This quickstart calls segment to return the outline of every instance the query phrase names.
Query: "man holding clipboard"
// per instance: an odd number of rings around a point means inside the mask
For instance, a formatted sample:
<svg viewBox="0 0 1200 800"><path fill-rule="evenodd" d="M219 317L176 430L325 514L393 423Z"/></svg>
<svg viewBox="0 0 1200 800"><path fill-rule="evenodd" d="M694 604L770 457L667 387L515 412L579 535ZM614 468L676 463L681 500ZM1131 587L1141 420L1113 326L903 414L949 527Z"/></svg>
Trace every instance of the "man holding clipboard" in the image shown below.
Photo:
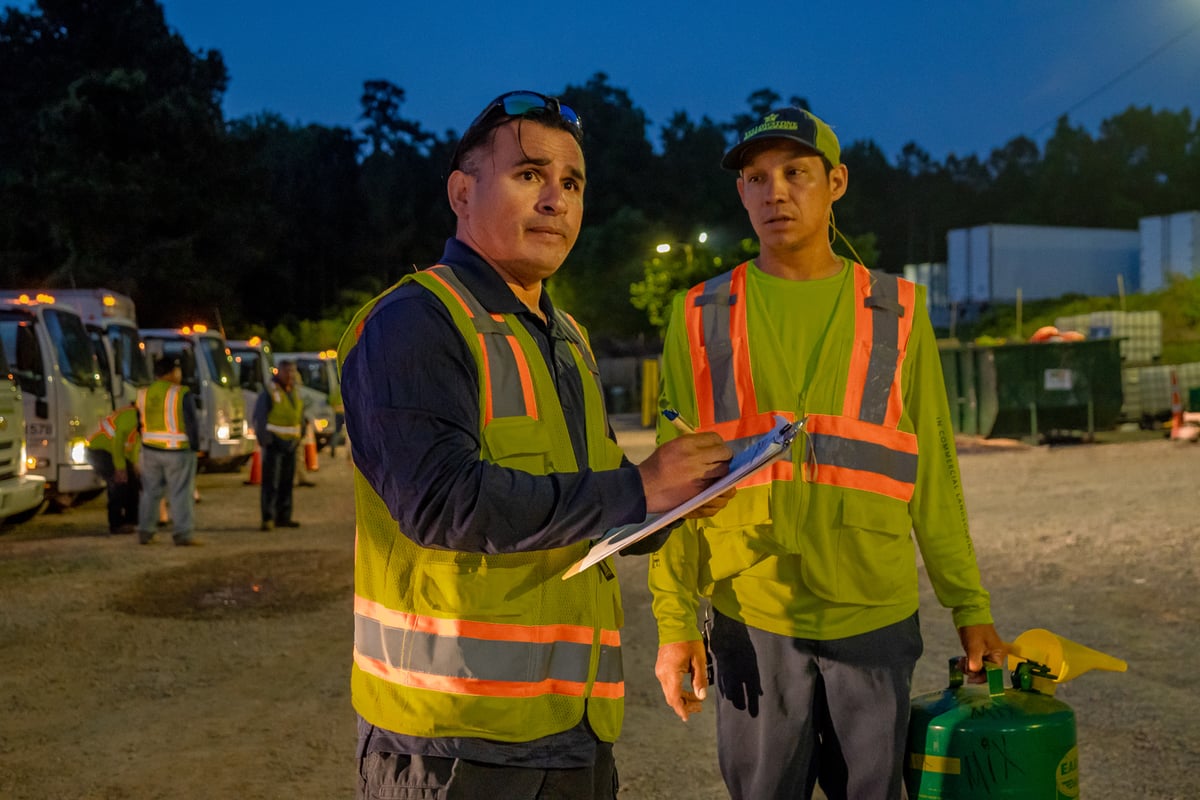
<svg viewBox="0 0 1200 800"><path fill-rule="evenodd" d="M829 798L899 798L912 671L922 650L914 537L940 601L951 609L972 672L986 659L1001 662L1005 647L994 627L969 536L938 352L921 288L834 254L832 205L846 192L848 175L834 131L806 110L791 107L772 111L746 131L721 164L738 174L737 189L761 244L759 256L676 297L664 344L662 401L701 431L718 433L735 448L765 434L780 416L800 428L788 455L741 481L732 502L710 518L685 523L651 559L649 578L661 644L656 669L668 705L685 721L706 699L706 654L697 620L701 597L714 609L706 627L715 678L719 761L733 800L809 799L818 780ZM680 435L674 424L659 421L660 443Z"/></svg>

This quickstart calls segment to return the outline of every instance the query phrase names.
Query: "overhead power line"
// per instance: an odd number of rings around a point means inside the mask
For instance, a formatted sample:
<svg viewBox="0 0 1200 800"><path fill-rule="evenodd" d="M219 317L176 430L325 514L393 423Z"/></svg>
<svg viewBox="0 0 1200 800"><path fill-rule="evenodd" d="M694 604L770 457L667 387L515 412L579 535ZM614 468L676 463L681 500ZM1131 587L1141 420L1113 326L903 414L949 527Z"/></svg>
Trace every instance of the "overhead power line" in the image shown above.
<svg viewBox="0 0 1200 800"><path fill-rule="evenodd" d="M1133 73L1200 28L1200 17L1192 25L1180 32L1132 65L1051 120L1038 127L1034 132L1034 136L1056 123L1063 116L1067 116Z"/></svg>

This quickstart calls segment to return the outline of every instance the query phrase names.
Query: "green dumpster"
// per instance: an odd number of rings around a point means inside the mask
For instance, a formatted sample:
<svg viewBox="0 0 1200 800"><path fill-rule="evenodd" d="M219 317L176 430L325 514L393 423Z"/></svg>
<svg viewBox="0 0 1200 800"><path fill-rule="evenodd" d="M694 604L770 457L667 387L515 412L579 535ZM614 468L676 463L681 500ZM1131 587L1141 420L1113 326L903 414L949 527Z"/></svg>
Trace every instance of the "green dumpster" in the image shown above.
<svg viewBox="0 0 1200 800"><path fill-rule="evenodd" d="M939 353L950 409L952 427L955 433L974 435L978 434L978 406L975 379L974 353L971 349L963 346L956 340L939 340Z"/></svg>
<svg viewBox="0 0 1200 800"><path fill-rule="evenodd" d="M1024 343L974 347L975 384L977 388L979 434L988 437L1036 437L1040 434L1076 432L1092 433L1113 428L1119 420L1123 400L1119 338L1106 338L1072 342Z"/></svg>

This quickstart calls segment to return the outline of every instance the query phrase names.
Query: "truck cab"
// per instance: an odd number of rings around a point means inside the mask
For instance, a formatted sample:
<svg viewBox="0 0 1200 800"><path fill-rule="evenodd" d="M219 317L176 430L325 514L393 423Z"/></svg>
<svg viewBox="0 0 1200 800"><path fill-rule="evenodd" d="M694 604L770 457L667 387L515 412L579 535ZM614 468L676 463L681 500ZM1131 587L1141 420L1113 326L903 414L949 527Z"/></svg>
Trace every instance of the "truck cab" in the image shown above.
<svg viewBox="0 0 1200 800"><path fill-rule="evenodd" d="M128 296L106 288L54 290L57 302L74 308L82 318L93 344L105 385L111 394L115 409L135 402L138 390L153 382L151 364L138 331L134 301Z"/></svg>
<svg viewBox="0 0 1200 800"><path fill-rule="evenodd" d="M230 340L228 344L234 361L245 404L247 424L246 434L248 438L257 440L252 425L253 410L259 396L275 374L273 353L270 343L260 337L254 336L247 340Z"/></svg>
<svg viewBox="0 0 1200 800"><path fill-rule="evenodd" d="M175 329L143 329L141 333L148 354L155 359L165 356L178 359L182 367L183 383L194 395L200 432L199 450L203 453L201 466L210 470L236 470L249 459L254 449L254 441L246 437L247 416L244 398L237 379L232 355L222 335L202 323Z"/></svg>
<svg viewBox="0 0 1200 800"><path fill-rule="evenodd" d="M87 437L113 408L111 396L105 389L90 338L79 315L69 307L58 304L52 293L19 294L15 299L0 300L0 345L20 387L26 428L29 472L45 479L45 494L55 508L67 507L79 496L96 495L104 488L104 482L86 460Z"/></svg>
<svg viewBox="0 0 1200 800"><path fill-rule="evenodd" d="M0 346L0 521L6 524L23 522L33 517L45 502L45 477L29 474L22 392L4 354L4 348Z"/></svg>
<svg viewBox="0 0 1200 800"><path fill-rule="evenodd" d="M301 383L300 390L305 403L305 415L313 425L318 449L331 445L331 451L338 444L344 412L342 404L339 378L337 372L337 355L335 349L318 352L275 353L276 363L286 360L294 361Z"/></svg>

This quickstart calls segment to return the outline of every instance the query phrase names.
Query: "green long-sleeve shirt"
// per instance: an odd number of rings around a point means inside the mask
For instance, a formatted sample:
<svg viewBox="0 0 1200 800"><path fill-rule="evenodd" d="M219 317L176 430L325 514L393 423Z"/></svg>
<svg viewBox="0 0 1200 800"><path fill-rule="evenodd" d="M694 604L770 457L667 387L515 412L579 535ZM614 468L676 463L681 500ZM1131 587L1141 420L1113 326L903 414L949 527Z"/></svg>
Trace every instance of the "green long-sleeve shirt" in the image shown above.
<svg viewBox="0 0 1200 800"><path fill-rule="evenodd" d="M825 640L864 633L904 619L918 609L915 539L940 603L952 609L956 626L991 622L989 597L981 585L970 536L936 340L924 306L923 292L919 292L901 380L904 411L898 427L917 436L919 457L914 493L905 513L901 502L863 491L804 482L799 465L807 454L802 436L794 449L795 477L785 488L795 515L767 512L762 492L744 491L713 519L687 522L651 560L649 580L662 643L698 639L696 616L700 595L707 595L721 613L780 635ZM812 282L777 279L750 265L747 276L747 327L758 410L839 413L832 408L816 408L846 385L849 368L849 344L854 338L853 290L849 264L837 276ZM697 411L688 340L684 323L684 296L677 296L664 344L662 402L695 423ZM660 441L678 435L670 424L659 424Z"/></svg>

